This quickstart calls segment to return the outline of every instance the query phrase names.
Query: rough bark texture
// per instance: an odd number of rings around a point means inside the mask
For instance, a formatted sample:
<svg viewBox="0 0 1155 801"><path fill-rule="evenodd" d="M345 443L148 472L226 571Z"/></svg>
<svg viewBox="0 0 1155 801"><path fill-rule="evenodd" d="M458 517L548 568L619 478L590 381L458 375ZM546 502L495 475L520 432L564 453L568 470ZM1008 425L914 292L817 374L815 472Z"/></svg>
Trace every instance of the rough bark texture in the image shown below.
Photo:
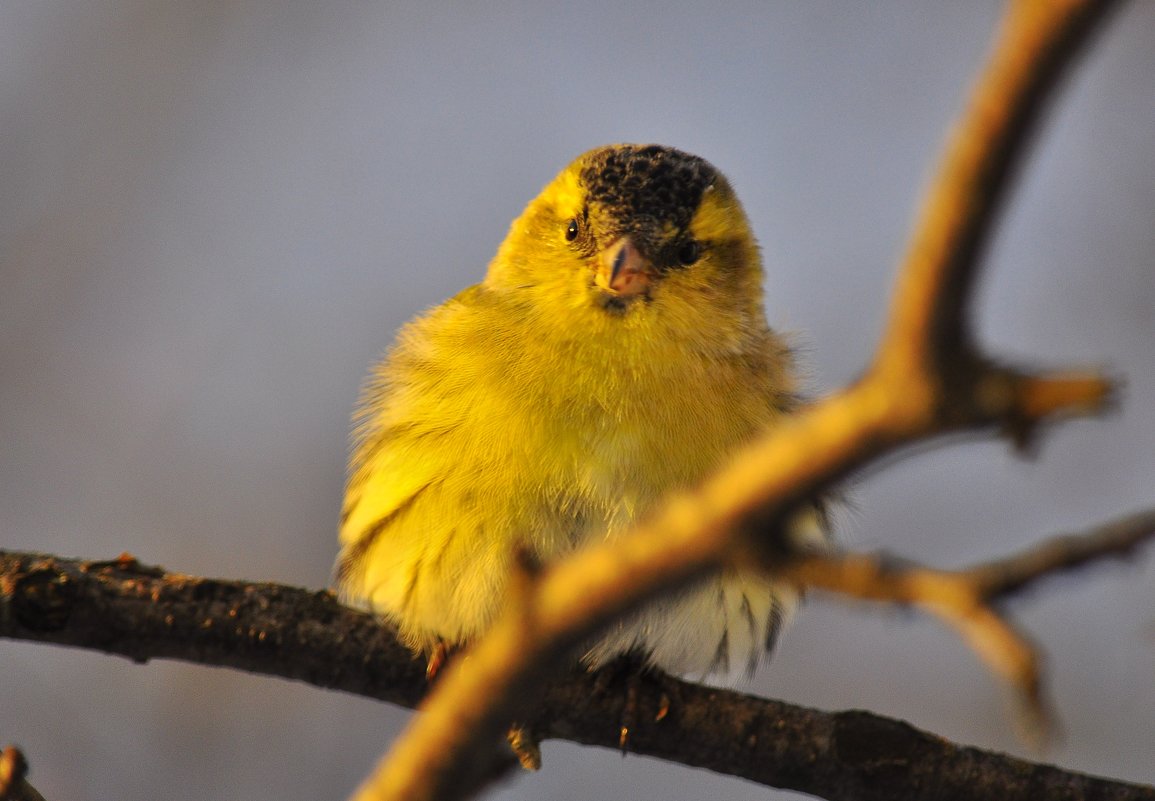
<svg viewBox="0 0 1155 801"><path fill-rule="evenodd" d="M156 658L170 658L284 677L414 708L426 691L424 667L373 617L338 605L332 594L271 584L198 578L144 566L127 556L113 561L85 562L38 554L0 552L0 637L95 649L143 662ZM680 681L667 676L642 676L634 682L637 704L630 726L628 750L831 799L1029 799L1090 800L1155 799L1155 788L1091 777L951 743L901 722L860 711L830 713ZM541 736L616 749L626 709L621 685L577 670L551 682L529 726ZM656 721L664 696L671 701L668 714Z"/></svg>

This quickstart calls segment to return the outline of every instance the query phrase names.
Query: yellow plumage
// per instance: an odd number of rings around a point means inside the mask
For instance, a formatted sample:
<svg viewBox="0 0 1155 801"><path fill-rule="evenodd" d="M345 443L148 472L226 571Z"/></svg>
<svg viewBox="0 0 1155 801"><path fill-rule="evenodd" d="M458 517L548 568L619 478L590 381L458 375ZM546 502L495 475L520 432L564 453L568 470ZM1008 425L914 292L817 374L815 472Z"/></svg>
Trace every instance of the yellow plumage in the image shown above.
<svg viewBox="0 0 1155 801"><path fill-rule="evenodd" d="M669 491L693 486L794 405L794 389L788 351L764 321L759 253L743 210L724 177L701 159L667 147L623 145L596 149L576 159L516 218L482 282L408 323L368 384L360 408L341 527L337 585L344 599L368 607L395 624L408 645L422 650L468 642L482 633L499 610L517 548L548 562L594 540L617 535L653 507ZM773 637L793 597L758 574L730 572L642 610L591 645L585 660L594 666L629 650L672 672L701 674L754 663Z"/></svg>

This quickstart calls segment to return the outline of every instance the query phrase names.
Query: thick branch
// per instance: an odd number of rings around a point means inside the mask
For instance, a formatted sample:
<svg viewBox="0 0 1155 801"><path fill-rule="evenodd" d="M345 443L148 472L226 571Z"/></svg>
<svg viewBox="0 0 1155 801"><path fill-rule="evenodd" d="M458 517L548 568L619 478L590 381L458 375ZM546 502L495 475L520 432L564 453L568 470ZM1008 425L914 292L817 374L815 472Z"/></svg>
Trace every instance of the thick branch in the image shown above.
<svg viewBox="0 0 1155 801"><path fill-rule="evenodd" d="M834 801L893 801L897 799L952 801L1049 801L1155 799L1155 788L1081 775L999 754L956 745L903 722L856 710L827 713L770 700L664 678L661 686L646 682L638 692L638 710L646 722L631 729L630 750L731 775L739 764L742 777L770 786L795 790ZM612 747L624 703L621 697L598 697L590 679L575 677L548 687L542 717L546 737L561 736L579 742ZM678 698L661 722L653 722L667 692Z"/></svg>
<svg viewBox="0 0 1155 801"><path fill-rule="evenodd" d="M329 591L313 592L281 585L194 577L145 566L126 554L113 561L86 562L36 554L0 551L0 636L97 650L142 662L157 658L172 658L284 677L412 707L426 690L424 667L373 617L341 606Z"/></svg>
<svg viewBox="0 0 1155 801"><path fill-rule="evenodd" d="M197 578L143 566L130 557L104 562L83 562L44 555L0 552L0 637L91 648L143 662L153 658L171 658L283 677L414 707L425 693L424 668L373 617L338 605L331 595L272 584ZM1086 776L952 744L900 722L863 712L828 713L662 677L659 681L644 680L639 686L637 724L631 728L629 750L830 799L912 798L961 799L1155 799L1155 789ZM525 719L538 735L616 749L625 698L622 692L604 691L596 675L572 672L552 683ZM1015 582L991 582L997 594L1028 588L1038 579L1101 557L1130 553L1141 540L1155 534L1154 510L1117 520L1089 532L1048 542L1014 557L958 573L1015 575ZM674 693L676 701L662 720L655 720L663 693Z"/></svg>

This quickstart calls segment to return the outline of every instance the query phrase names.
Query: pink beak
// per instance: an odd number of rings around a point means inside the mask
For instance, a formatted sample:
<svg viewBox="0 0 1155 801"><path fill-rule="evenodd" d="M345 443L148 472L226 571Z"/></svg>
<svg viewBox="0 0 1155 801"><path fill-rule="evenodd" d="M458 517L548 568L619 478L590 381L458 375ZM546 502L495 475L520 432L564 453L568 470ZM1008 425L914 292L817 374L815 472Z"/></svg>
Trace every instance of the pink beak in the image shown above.
<svg viewBox="0 0 1155 801"><path fill-rule="evenodd" d="M656 274L652 267L628 237L622 237L599 254L595 283L603 289L621 296L633 296L645 292L653 281Z"/></svg>

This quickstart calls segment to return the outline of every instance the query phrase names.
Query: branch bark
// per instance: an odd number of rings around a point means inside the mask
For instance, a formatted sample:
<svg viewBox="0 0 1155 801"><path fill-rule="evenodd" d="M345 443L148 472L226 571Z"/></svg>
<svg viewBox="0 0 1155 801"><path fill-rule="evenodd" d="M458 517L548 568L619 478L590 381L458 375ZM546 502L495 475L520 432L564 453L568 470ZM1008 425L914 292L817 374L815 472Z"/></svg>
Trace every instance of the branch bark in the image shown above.
<svg viewBox="0 0 1155 801"><path fill-rule="evenodd" d="M424 668L374 617L339 605L331 594L277 585L195 577L144 566L128 555L109 561L79 561L48 555L0 551L0 637L94 649L140 661L169 658L283 677L414 708L426 692ZM908 798L1026 801L1030 799L1155 799L1155 788L1098 778L951 743L899 721L860 711L824 712L660 676L646 676L637 685L637 715L629 740L630 751L839 801ZM1090 531L1048 541L1021 554L952 574L978 577L993 602L1037 585L1040 579L1110 556L1129 556L1140 543L1155 536L1155 509L1107 523ZM525 720L539 736L617 749L626 694L606 690L600 675L571 671L551 683ZM847 555L884 571L895 586L929 571L916 565L896 565L883 558ZM904 603L916 601L919 593L863 594L867 598ZM664 695L677 698L668 714L657 720Z"/></svg>

